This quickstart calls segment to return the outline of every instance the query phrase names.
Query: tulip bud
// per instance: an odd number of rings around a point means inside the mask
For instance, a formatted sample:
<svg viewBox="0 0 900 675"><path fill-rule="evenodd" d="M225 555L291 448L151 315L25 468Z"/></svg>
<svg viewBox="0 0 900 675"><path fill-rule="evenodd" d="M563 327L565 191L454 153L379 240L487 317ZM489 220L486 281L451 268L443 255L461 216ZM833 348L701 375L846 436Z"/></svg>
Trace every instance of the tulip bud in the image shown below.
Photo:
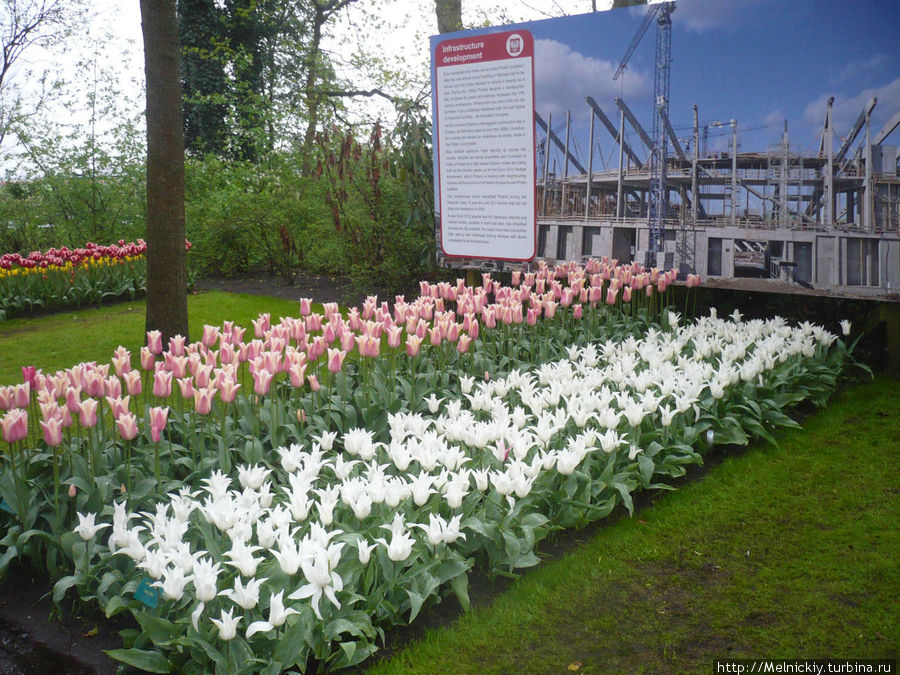
<svg viewBox="0 0 900 675"><path fill-rule="evenodd" d="M75 485L74 484L70 484L68 490L68 496L71 498L75 498L77 494L77 489Z"/></svg>

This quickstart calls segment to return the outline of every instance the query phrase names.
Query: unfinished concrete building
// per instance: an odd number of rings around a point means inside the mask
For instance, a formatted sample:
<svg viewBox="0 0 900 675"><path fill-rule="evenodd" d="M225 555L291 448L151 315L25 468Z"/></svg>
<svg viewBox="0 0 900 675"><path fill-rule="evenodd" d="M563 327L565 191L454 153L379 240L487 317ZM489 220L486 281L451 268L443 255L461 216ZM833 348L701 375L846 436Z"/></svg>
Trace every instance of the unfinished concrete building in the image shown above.
<svg viewBox="0 0 900 675"><path fill-rule="evenodd" d="M886 296L900 289L900 176L897 145L884 143L900 123L900 110L879 130L870 128L871 113L877 102L870 99L845 137L834 130L831 120L832 100L827 103L818 152L804 153L791 146L786 123L780 142L761 151L739 152L740 132L735 120L700 125L695 105L692 137L680 140L666 118L664 122L669 144L663 175L665 195L662 211L662 246L650 245L651 139L623 100L615 99L618 114L611 119L590 96L584 101L591 111L591 123L585 159L575 155L568 114L564 125L535 114L538 146L537 161L538 256L552 261L607 256L623 261L634 260L700 274L706 279L751 277L841 294ZM596 142L607 134L618 155L617 167L598 171L592 164ZM730 140L728 150L708 150L710 132ZM625 124L637 139L629 145Z"/></svg>

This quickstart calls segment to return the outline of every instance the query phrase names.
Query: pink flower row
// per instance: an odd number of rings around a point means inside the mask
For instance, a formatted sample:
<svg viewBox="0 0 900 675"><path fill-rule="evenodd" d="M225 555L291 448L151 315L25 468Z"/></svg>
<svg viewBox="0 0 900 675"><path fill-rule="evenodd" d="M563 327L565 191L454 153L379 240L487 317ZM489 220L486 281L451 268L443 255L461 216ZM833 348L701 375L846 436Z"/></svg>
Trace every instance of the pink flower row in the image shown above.
<svg viewBox="0 0 900 675"><path fill-rule="evenodd" d="M614 305L621 289L623 302L629 302L634 291L663 292L675 279L675 271L644 270L640 265L590 260L583 266L571 263L551 268L542 263L536 272L513 273L510 287L483 274L482 286L471 288L460 278L456 284L420 282L420 297L411 303L397 295L393 307L371 295L360 308L351 308L344 319L336 303L325 303L322 314L312 312L310 299L300 300L300 317L283 317L274 326L268 313L253 321L254 339L245 340L245 329L226 321L222 327L204 326L200 341L189 344L183 336L172 337L165 350L159 331L150 331L140 354L140 371L132 368L130 351L119 346L110 365L82 364L48 377L33 368L23 368L24 384L0 388L0 410L10 410L1 421L4 439L11 443L26 437L28 428L26 409L35 391L42 418L41 425L47 445L59 445L61 430L70 425L75 414L84 429L97 425L98 399L106 399L121 437L130 440L138 434L138 419L130 410L130 399L143 393L145 376L152 379L152 396L168 400L176 382L182 398L192 400L197 414L209 414L216 396L224 404L232 404L241 388L238 369L246 363L256 396L267 395L276 376L283 373L292 387L319 390L318 375L306 371L324 355L328 372L339 373L346 357L355 348L361 358L379 358L383 334L390 349L405 347L406 355L416 358L425 339L435 348L448 341L463 355L479 335L481 325L492 330L498 323L535 325L540 318L553 319L558 307L571 307L573 318L581 319L584 305L596 306L604 300ZM155 441L166 424L167 407L152 408L149 428Z"/></svg>

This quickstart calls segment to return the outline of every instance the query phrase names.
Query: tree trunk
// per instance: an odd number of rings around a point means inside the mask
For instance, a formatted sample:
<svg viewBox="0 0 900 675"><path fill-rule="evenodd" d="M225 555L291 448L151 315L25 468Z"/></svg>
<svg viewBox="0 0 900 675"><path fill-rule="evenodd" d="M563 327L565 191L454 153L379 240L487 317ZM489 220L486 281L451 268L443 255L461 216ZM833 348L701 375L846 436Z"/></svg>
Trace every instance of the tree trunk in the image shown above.
<svg viewBox="0 0 900 675"><path fill-rule="evenodd" d="M165 340L177 334L187 337L188 329L184 194L184 145L180 59L175 0L140 0L144 46L146 83L147 153L147 284L146 329L161 331Z"/></svg>
<svg viewBox="0 0 900 675"><path fill-rule="evenodd" d="M437 19L439 33L444 33L462 30L461 9L461 0L435 0L435 8Z"/></svg>

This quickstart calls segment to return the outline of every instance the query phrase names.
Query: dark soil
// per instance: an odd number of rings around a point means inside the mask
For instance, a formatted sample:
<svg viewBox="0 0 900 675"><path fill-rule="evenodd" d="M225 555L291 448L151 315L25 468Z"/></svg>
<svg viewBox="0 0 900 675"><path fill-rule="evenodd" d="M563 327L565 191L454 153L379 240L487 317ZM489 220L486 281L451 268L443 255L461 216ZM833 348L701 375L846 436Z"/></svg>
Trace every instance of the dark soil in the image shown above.
<svg viewBox="0 0 900 675"><path fill-rule="evenodd" d="M364 290L357 287L348 278L333 278L302 274L297 276L292 284L279 277L261 273L240 278L224 277L209 277L196 282L195 287L197 291L212 290L246 294L270 296L288 300L298 301L303 298L309 298L316 302L336 302L344 306L361 306L366 296L371 293L377 293L377 289Z"/></svg>
<svg viewBox="0 0 900 675"><path fill-rule="evenodd" d="M92 612L74 608L71 603L64 603L61 611L55 608L50 597L51 582L47 578L36 576L21 567L10 568L0 587L0 674L5 675L59 674L74 675L112 675L118 672L119 664L106 655L103 651L123 647L117 631L132 626L123 619L108 620L100 611Z"/></svg>

